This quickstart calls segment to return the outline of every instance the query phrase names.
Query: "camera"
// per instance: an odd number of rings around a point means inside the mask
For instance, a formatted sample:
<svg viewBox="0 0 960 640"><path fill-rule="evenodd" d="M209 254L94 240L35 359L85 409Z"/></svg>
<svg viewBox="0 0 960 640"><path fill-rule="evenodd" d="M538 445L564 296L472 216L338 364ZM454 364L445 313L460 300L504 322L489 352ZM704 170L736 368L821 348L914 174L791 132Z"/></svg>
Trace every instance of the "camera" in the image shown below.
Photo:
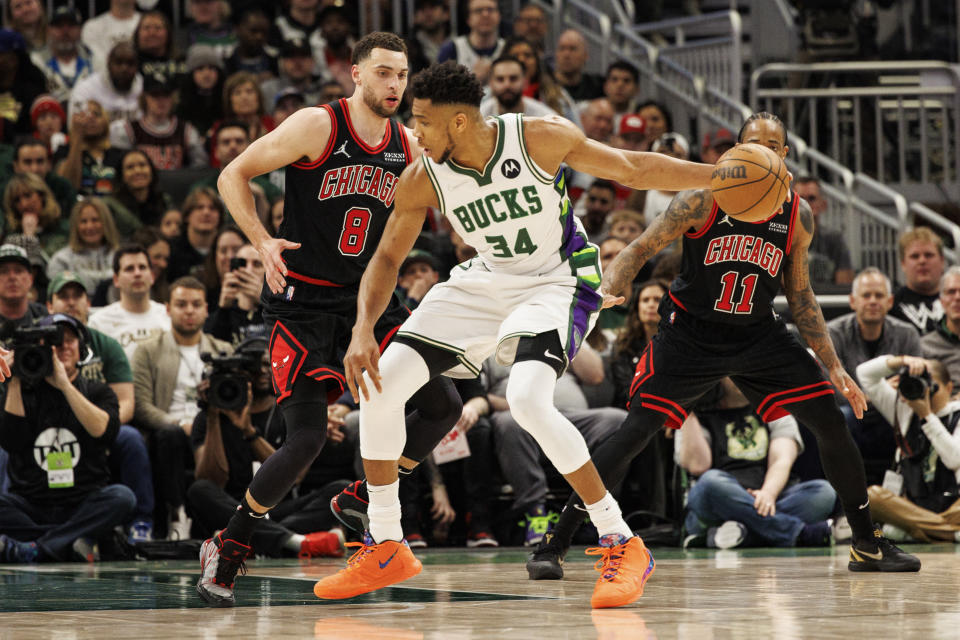
<svg viewBox="0 0 960 640"><path fill-rule="evenodd" d="M262 365L263 349L241 350L233 355L216 357L209 354L201 354L201 359L210 365L208 378L211 382L207 393L207 402L210 406L223 410L238 410L243 408L249 400L248 391L248 383L260 372Z"/></svg>
<svg viewBox="0 0 960 640"><path fill-rule="evenodd" d="M235 257L230 259L229 266L229 271L234 271L238 269L243 268L247 266L247 262L246 258L239 257Z"/></svg>
<svg viewBox="0 0 960 640"><path fill-rule="evenodd" d="M910 375L908 366L902 366L898 372L900 377L899 386L899 393L907 400L915 400L923 397L927 389L930 388L930 394L936 393L939 388L937 384L933 382L929 371L925 371L919 376Z"/></svg>
<svg viewBox="0 0 960 640"><path fill-rule="evenodd" d="M44 378L53 374L53 357L52 347L61 345L63 340L63 328L58 324L47 326L36 326L20 327L14 332L12 346L15 353L14 363L12 374L28 384L34 384Z"/></svg>

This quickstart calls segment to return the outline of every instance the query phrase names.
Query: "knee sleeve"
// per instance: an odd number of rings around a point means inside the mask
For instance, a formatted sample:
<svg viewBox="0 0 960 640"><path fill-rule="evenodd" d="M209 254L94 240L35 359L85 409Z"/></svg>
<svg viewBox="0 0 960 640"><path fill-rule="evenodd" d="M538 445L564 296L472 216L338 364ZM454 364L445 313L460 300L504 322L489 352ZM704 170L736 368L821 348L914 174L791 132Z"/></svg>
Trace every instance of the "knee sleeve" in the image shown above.
<svg viewBox="0 0 960 640"><path fill-rule="evenodd" d="M360 402L360 444L362 458L372 460L397 460L402 453L406 442L404 409L408 399L430 379L428 367L423 358L411 347L402 343L392 343L386 349L379 361L382 392L377 392L368 375L364 373L370 398Z"/></svg>
<svg viewBox="0 0 960 640"><path fill-rule="evenodd" d="M453 383L448 377L438 376L425 384L410 398L407 408L412 410L406 416L406 442L402 452L403 456L420 463L436 446L453 427L461 417L463 409L462 400Z"/></svg>
<svg viewBox="0 0 960 640"><path fill-rule="evenodd" d="M517 423L534 437L548 458L561 474L565 475L577 470L589 461L589 454L583 437L571 422L562 416L552 403L555 384L554 370L547 364L533 360L515 363L512 367L506 393L511 412Z"/></svg>

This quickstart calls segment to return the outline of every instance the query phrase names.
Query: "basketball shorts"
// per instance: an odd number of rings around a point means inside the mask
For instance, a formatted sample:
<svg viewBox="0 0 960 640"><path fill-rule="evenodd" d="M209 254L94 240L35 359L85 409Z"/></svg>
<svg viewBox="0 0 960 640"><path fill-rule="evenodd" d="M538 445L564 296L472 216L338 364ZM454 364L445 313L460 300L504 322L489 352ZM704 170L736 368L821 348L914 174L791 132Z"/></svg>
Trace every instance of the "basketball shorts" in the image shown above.
<svg viewBox="0 0 960 640"><path fill-rule="evenodd" d="M578 269L578 275L571 274L571 264L566 261L550 272L536 275L516 275L491 272L478 257L453 268L450 279L433 287L401 327L397 335L417 340L450 352L456 356L460 364L445 373L451 377L476 377L484 360L494 353L501 364L508 366L514 362L519 338L557 330L565 353L555 356L564 359L563 367L575 356L582 341L595 324L602 300L599 294L600 272L595 260L589 265Z"/></svg>
<svg viewBox="0 0 960 640"><path fill-rule="evenodd" d="M701 320L681 309L666 295L660 306L661 319L658 331L640 357L631 386L629 408L641 407L665 414L667 427L679 428L696 402L715 387L723 377L729 376L746 397L762 420L769 422L789 414L791 405L822 396L834 394L834 388L820 364L787 328L782 320L771 315L770 320L747 326L728 325Z"/></svg>
<svg viewBox="0 0 960 640"><path fill-rule="evenodd" d="M351 332L356 318L357 292L353 289L315 285L297 280L289 280L293 286L278 294L274 294L265 286L262 294L263 316L269 332L269 348L274 392L279 404L292 393L294 382L302 375L327 383L327 402L333 403L347 388L342 363L351 338ZM409 316L409 312L394 295L388 307L376 323L374 333L382 351L399 327Z"/></svg>

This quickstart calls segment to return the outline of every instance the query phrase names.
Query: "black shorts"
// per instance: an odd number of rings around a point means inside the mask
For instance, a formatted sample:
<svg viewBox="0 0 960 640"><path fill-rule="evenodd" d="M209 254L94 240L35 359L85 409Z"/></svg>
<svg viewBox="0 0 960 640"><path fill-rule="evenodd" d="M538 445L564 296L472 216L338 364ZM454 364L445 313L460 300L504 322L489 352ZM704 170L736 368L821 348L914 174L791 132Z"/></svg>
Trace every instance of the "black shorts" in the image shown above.
<svg viewBox="0 0 960 640"><path fill-rule="evenodd" d="M660 306L661 319L658 332L641 355L631 386L629 407L639 406L665 414L667 427L679 428L696 401L714 388L723 377L729 376L744 394L761 418L767 422L785 416L791 404L834 393L834 388L819 363L787 328L782 320L771 316L770 320L747 326L729 325L700 320L681 309L666 296Z"/></svg>
<svg viewBox="0 0 960 640"><path fill-rule="evenodd" d="M290 395L295 381L302 375L327 383L327 399L331 404L345 391L346 383L342 362L351 338L351 332L356 319L357 291L351 288L314 285L303 281L288 279L288 287L281 294L274 294L265 286L262 293L263 317L270 334L269 345L274 393L279 404ZM380 345L381 352L410 313L395 294L375 326L374 335Z"/></svg>

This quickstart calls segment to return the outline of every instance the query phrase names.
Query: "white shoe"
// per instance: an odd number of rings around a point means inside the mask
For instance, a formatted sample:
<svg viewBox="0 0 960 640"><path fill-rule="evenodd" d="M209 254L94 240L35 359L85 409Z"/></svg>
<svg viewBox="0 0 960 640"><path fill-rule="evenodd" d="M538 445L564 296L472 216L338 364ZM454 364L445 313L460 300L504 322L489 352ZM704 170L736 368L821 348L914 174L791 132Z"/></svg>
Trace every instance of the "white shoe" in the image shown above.
<svg viewBox="0 0 960 640"><path fill-rule="evenodd" d="M176 520L171 521L169 527L168 540L186 540L190 539L192 520L186 515L184 507L180 506L176 513Z"/></svg>
<svg viewBox="0 0 960 640"><path fill-rule="evenodd" d="M226 541L228 548L228 556L225 560L221 555L223 543L218 533L215 538L208 539L202 544L199 556L201 563L201 576L196 585L197 592L208 603L217 607L230 607L235 604L234 587L234 581L237 573L245 574L245 567L243 561L248 553L250 548L230 540ZM217 576L221 563L224 563L219 580Z"/></svg>
<svg viewBox="0 0 960 640"><path fill-rule="evenodd" d="M845 515L842 515L834 521L833 521L831 526L833 538L835 544L846 544L852 542L852 530Z"/></svg>
<svg viewBox="0 0 960 640"><path fill-rule="evenodd" d="M882 528L883 536L894 542L902 542L909 539L907 532L902 529L891 524L884 524Z"/></svg>
<svg viewBox="0 0 960 640"><path fill-rule="evenodd" d="M730 549L741 545L746 538L747 531L746 526L739 522L735 521L727 521L718 527L709 529L707 533L707 546L719 549Z"/></svg>

